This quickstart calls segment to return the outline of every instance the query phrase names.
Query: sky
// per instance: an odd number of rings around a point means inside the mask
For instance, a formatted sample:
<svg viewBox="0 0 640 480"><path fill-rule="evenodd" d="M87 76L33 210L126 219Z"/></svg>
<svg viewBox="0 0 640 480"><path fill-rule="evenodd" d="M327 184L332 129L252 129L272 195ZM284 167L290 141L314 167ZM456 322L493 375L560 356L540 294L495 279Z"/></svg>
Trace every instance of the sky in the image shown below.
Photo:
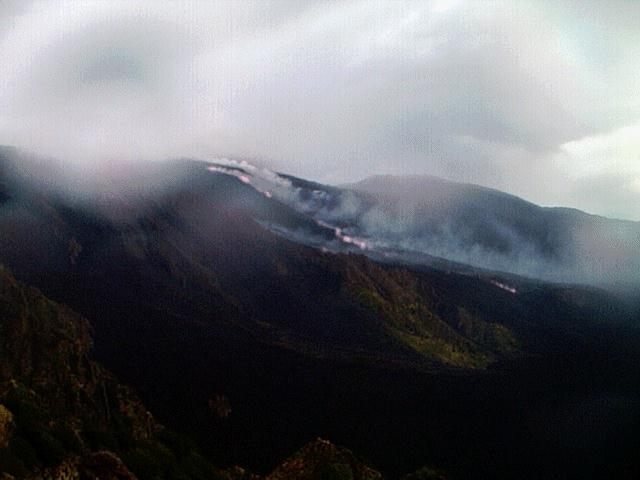
<svg viewBox="0 0 640 480"><path fill-rule="evenodd" d="M600 215L640 220L640 1L492 1L438 0L418 2L335 1L277 2L42 1L0 0L0 143L59 158L73 166L128 160L191 156L204 157L227 156L258 159L286 172L329 183L353 182L374 174L426 174L498 188L540 204L576 207Z"/></svg>

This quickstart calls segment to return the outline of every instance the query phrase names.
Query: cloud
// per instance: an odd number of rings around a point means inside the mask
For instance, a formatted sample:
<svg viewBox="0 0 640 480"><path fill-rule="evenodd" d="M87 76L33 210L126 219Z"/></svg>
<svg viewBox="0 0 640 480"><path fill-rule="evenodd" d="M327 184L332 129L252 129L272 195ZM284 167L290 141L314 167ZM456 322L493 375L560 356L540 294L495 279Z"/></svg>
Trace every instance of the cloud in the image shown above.
<svg viewBox="0 0 640 480"><path fill-rule="evenodd" d="M589 136L563 144L555 159L558 169L573 177L573 186L568 192L568 201L580 204L593 211L601 211L604 215L640 219L640 123L634 123L606 133Z"/></svg>
<svg viewBox="0 0 640 480"><path fill-rule="evenodd" d="M468 1L394 2L144 2L2 2L0 19L10 18L0 35L4 74L0 82L0 141L72 160L75 166L111 158L155 158L180 155L227 155L265 158L283 170L325 181L341 182L359 179L373 173L429 173L504 189L547 204L567 200L600 213L614 209L613 204L593 204L567 194L579 173L566 173L566 164L579 169L584 158L566 146L633 124L640 116L640 103L637 99L640 5L629 2L586 3L570 2L472 2ZM622 209L620 215L632 217L636 211ZM540 182L541 188L531 187L531 178Z"/></svg>
<svg viewBox="0 0 640 480"><path fill-rule="evenodd" d="M590 136L566 143L561 146L561 151L569 163L570 170L577 175L584 176L605 173L615 173L627 175L632 178L640 175L640 122L624 126L609 132Z"/></svg>

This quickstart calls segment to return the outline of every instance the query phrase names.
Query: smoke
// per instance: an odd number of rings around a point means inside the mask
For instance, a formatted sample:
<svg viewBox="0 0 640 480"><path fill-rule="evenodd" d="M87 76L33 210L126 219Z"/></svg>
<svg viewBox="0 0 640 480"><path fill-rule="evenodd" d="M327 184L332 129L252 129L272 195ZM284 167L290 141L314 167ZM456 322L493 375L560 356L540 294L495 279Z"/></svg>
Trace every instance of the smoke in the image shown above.
<svg viewBox="0 0 640 480"><path fill-rule="evenodd" d="M508 272L545 280L602 285L638 284L640 280L640 224L606 219L567 209L545 209L506 194L470 185L457 184L434 178L405 178L383 177L356 184L349 188L336 188L283 177L264 167L256 167L244 161L231 161L222 159L211 169L238 177L269 197L277 200L314 219L324 234L304 228L293 229L271 224L265 226L296 241L335 251L353 251L379 258L389 255L398 260L428 264L433 257L494 271Z"/></svg>
<svg viewBox="0 0 640 480"><path fill-rule="evenodd" d="M50 220L35 218L26 211L16 210L11 201L12 190L34 197L48 193L56 204L59 192L66 192L60 204L79 208L90 216L97 215L113 224L130 228L173 196L201 192L196 201L215 211L236 205L265 227L295 241L333 252L356 252L383 259L430 265L442 265L440 259L494 271L508 272L553 281L629 286L640 286L640 224L597 217L569 209L545 209L503 193L471 185L458 184L431 177L381 177L342 188L328 186L280 174L260 164L223 157L201 161L178 161L166 163L127 162L97 174L92 180L77 177L51 160L25 156L0 148L0 200L0 216L8 232L19 231L18 225ZM192 218L211 214L199 209L199 213L181 212ZM236 186L226 180L220 182L221 176L232 177L239 182ZM5 180L10 189L5 191Z"/></svg>

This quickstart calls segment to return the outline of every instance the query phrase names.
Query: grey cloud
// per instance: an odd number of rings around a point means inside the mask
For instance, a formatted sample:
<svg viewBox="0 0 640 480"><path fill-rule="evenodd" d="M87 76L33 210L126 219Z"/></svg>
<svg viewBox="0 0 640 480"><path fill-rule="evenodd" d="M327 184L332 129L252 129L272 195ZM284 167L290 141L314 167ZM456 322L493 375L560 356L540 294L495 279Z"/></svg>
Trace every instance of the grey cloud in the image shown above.
<svg viewBox="0 0 640 480"><path fill-rule="evenodd" d="M614 218L635 218L640 219L640 203L638 202L639 192L632 189L629 184L629 179L626 175L604 174L584 178L576 182L569 191L569 201L583 206L590 211L599 211L603 215Z"/></svg>

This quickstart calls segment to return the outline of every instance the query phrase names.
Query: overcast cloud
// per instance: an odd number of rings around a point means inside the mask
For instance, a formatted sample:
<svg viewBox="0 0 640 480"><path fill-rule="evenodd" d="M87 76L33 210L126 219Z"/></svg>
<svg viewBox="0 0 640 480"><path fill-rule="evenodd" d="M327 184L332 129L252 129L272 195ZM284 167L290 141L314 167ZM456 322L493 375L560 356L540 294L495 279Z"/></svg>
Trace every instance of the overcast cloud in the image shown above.
<svg viewBox="0 0 640 480"><path fill-rule="evenodd" d="M640 220L640 1L520 2L455 1L407 2L201 2L0 2L0 143L19 146L81 165L120 159L226 155L258 157L286 171L322 181L341 182L357 180L376 173L429 174L496 187L545 205L569 205L600 214Z"/></svg>

